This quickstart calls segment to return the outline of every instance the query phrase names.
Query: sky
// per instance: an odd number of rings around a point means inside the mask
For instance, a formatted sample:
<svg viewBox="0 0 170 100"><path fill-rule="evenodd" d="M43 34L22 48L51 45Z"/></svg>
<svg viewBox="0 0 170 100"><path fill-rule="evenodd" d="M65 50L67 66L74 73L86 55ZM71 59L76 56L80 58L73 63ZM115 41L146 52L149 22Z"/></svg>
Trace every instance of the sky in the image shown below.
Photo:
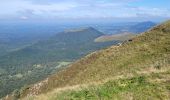
<svg viewBox="0 0 170 100"><path fill-rule="evenodd" d="M7 21L12 21L10 20L19 21L58 21L77 20L102 21L100 20L105 21L105 20L110 21L110 20L115 21L132 21L149 20L153 20L158 21L170 19L170 0L1 0L0 3L0 20Z"/></svg>

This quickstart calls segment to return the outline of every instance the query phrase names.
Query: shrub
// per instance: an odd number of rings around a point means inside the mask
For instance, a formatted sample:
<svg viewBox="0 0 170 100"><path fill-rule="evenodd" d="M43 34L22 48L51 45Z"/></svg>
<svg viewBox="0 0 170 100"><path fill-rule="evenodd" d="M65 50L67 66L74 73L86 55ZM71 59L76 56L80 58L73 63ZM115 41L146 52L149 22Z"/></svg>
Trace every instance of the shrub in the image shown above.
<svg viewBox="0 0 170 100"><path fill-rule="evenodd" d="M13 95L15 100L18 100L16 99L20 98L20 91L17 89L13 91Z"/></svg>

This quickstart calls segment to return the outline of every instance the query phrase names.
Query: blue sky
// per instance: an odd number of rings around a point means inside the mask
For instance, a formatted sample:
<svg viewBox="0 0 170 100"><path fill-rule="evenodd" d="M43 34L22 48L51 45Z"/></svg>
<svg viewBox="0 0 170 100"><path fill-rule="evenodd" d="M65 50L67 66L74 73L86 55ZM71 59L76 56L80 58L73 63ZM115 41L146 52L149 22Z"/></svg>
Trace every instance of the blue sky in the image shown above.
<svg viewBox="0 0 170 100"><path fill-rule="evenodd" d="M0 7L0 20L28 20L26 21L33 20L60 20L58 21L65 20L108 20L118 21L127 20L131 21L136 20L140 21L141 20L165 20L170 18L170 0L1 0Z"/></svg>

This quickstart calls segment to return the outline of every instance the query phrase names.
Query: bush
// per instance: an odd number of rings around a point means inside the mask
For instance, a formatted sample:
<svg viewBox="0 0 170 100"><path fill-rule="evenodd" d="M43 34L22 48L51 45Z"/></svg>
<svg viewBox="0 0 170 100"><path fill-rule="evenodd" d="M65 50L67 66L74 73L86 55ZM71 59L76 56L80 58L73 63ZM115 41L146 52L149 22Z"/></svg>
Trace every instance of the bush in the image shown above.
<svg viewBox="0 0 170 100"><path fill-rule="evenodd" d="M17 89L13 91L13 95L15 100L18 100L16 99L20 98L20 91Z"/></svg>

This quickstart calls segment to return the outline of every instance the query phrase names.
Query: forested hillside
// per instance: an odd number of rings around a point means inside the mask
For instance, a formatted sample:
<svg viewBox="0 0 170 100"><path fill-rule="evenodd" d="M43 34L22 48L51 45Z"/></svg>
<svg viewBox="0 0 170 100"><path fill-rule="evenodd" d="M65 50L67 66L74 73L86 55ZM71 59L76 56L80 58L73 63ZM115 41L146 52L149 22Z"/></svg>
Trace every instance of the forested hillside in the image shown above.
<svg viewBox="0 0 170 100"><path fill-rule="evenodd" d="M114 41L102 43L96 43L95 44L94 39L104 34L100 32L93 28L89 27L90 28L76 29L67 31L59 33L52 37L46 40L43 40L33 44L12 52L0 57L0 97L4 96L12 92L12 91L36 82L45 78L49 75L61 69L65 66L71 63L81 57L93 51L118 43L120 41Z"/></svg>

